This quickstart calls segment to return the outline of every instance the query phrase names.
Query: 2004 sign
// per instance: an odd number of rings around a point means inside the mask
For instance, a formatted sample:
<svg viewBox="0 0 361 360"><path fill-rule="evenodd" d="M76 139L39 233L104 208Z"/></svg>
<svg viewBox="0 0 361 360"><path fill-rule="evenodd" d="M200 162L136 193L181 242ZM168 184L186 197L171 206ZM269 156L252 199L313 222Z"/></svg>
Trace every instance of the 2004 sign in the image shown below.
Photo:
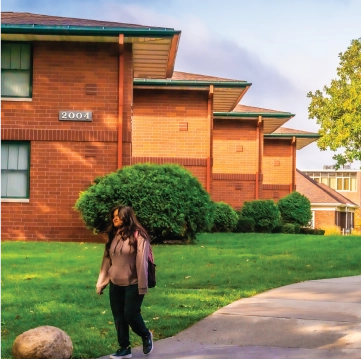
<svg viewBox="0 0 361 360"><path fill-rule="evenodd" d="M71 110L69 111L59 111L59 115L58 120L69 121L92 121L92 112L90 111L81 111Z"/></svg>

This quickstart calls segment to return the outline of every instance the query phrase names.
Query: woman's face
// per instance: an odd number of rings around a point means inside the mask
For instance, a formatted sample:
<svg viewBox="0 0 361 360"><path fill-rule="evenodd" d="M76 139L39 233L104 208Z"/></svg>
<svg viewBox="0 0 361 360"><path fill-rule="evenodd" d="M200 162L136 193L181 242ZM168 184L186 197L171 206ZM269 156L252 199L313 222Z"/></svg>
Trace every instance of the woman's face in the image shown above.
<svg viewBox="0 0 361 360"><path fill-rule="evenodd" d="M122 219L120 219L118 213L118 209L116 209L113 213L113 219L112 219L114 227L119 228L123 223Z"/></svg>

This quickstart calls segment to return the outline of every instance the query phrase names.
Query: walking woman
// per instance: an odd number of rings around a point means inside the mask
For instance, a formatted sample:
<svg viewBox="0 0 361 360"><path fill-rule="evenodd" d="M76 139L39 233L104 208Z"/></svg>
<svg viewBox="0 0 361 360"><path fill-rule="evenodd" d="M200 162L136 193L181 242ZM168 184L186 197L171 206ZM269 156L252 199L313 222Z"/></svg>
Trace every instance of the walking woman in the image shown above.
<svg viewBox="0 0 361 360"><path fill-rule="evenodd" d="M132 358L129 335L129 326L139 336L143 339L143 353L146 355L150 354L153 349L153 336L146 326L141 314L141 306L144 296L148 291L148 285L147 261L150 247L149 236L137 219L132 208L128 206L120 206L111 209L110 214L111 224L107 231L108 237L108 241L105 246L105 250L96 287L97 294L101 295L105 287L110 284L109 294L110 298L110 304L114 320L119 346L120 348L110 357L111 359Z"/></svg>

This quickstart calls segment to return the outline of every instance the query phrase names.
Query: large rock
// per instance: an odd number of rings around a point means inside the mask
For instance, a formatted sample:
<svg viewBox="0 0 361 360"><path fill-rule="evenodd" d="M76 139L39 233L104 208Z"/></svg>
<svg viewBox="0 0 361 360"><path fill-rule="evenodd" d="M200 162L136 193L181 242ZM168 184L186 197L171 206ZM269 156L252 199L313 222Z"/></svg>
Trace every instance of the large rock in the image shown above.
<svg viewBox="0 0 361 360"><path fill-rule="evenodd" d="M66 333L60 329L52 326L41 326L27 331L19 335L15 340L13 344L12 350L14 358L21 359L66 359L71 358L73 349L72 341Z"/></svg>

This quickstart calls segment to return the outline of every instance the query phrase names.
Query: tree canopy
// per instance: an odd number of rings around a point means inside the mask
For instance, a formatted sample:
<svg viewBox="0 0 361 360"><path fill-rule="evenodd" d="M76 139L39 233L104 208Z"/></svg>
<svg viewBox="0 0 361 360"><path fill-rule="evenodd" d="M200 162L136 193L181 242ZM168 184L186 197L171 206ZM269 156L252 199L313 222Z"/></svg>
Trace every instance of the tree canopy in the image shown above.
<svg viewBox="0 0 361 360"><path fill-rule="evenodd" d="M323 91L316 90L315 93L309 92L306 96L312 99L308 109L310 119L316 119L317 123L322 127L319 131L321 136L317 143L320 150L325 150L328 148L333 151L341 150L341 153L336 154L332 157L336 162L336 169L347 163L351 163L356 160L361 160L361 37L360 39L352 40L350 45L345 52L339 54L340 62L337 72L338 78L332 80L330 86L324 86Z"/></svg>

